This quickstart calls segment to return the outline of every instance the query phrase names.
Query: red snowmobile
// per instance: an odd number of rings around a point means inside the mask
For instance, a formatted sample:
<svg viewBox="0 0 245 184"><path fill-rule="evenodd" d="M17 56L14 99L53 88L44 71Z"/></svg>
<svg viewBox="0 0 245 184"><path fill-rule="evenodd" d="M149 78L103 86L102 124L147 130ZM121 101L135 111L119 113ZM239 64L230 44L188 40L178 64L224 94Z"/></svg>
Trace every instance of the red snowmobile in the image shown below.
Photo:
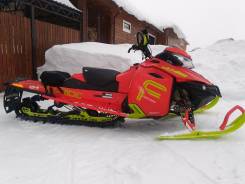
<svg viewBox="0 0 245 184"><path fill-rule="evenodd" d="M171 115L175 115L180 116L184 125L190 129L192 133L173 136L161 136L160 139L181 139L218 137L226 133L232 132L240 127L245 122L245 113L243 108L239 106L234 107L228 113L219 131L205 132L196 131L196 126L194 116L195 113L211 108L216 104L221 95L219 88L199 74L191 70L192 63L191 56L181 49L170 47L153 57L148 46L149 39L146 31L142 31L137 34L137 44L133 45L129 50L142 51L145 61L140 64L135 64L126 71L122 73L114 70L86 67L84 67L82 73L71 75L67 73L59 71L47 71L42 73L40 77L41 81L35 80L20 80L8 84L4 96L4 108L7 113L14 111L18 117L27 120L71 124L84 124L90 126L100 126L104 127L113 125L124 120L124 118L150 118L159 119ZM228 129L226 127L229 116L236 110L240 110L242 113L231 125ZM53 104L47 108L41 108L40 101L52 100ZM34 94L32 97L23 97L23 92L30 92Z"/></svg>

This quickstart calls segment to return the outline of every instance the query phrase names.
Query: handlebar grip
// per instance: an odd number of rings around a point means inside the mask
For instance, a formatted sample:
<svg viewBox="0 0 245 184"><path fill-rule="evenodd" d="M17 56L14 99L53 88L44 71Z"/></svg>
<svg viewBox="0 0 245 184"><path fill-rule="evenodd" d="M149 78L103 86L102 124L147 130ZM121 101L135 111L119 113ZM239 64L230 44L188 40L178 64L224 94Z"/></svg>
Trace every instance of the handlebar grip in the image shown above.
<svg viewBox="0 0 245 184"><path fill-rule="evenodd" d="M133 48L131 48L133 47L129 48L128 53L130 53Z"/></svg>

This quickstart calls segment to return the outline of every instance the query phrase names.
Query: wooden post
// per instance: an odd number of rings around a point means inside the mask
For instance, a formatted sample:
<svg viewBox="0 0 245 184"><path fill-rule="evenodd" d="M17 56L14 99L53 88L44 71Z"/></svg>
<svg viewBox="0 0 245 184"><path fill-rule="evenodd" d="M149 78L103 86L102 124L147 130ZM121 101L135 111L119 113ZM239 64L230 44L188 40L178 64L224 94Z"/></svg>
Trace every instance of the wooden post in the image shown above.
<svg viewBox="0 0 245 184"><path fill-rule="evenodd" d="M78 7L82 12L82 18L81 23L82 29L81 27L82 31L81 33L82 37L82 41L86 42L87 41L88 33L88 15L87 0L81 0L83 1L78 1Z"/></svg>
<svg viewBox="0 0 245 184"><path fill-rule="evenodd" d="M101 39L101 15L98 11L97 18L97 41L99 42L103 41Z"/></svg>
<svg viewBox="0 0 245 184"><path fill-rule="evenodd" d="M35 22L35 10L34 6L30 6L31 12L31 31L32 47L32 75L33 79L37 79L37 62L36 57L37 41L36 27Z"/></svg>
<svg viewBox="0 0 245 184"><path fill-rule="evenodd" d="M84 19L83 21L84 14L83 16L84 12L82 10L81 14L81 18L80 27L80 41L83 42L84 40L84 24L83 26Z"/></svg>
<svg viewBox="0 0 245 184"><path fill-rule="evenodd" d="M111 22L112 30L111 28L112 39L112 43L115 44L116 42L116 22L117 16L119 16L122 11L122 8L117 8L113 11L112 12L111 16L112 14Z"/></svg>

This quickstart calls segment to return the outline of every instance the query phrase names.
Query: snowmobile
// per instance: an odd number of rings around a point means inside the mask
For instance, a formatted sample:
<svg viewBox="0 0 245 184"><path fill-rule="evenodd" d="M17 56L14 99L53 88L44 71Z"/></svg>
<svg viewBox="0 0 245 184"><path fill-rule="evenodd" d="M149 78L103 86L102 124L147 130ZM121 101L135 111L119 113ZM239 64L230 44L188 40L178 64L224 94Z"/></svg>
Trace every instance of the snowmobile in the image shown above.
<svg viewBox="0 0 245 184"><path fill-rule="evenodd" d="M111 126L123 122L125 118L139 119L146 118L160 119L164 117L175 116L179 116L184 125L191 131L190 133L171 136L159 136L160 140L207 138L216 138L236 130L242 126L245 121L245 111L241 106L236 106L228 112L223 123L218 131L202 132L197 130L194 114L212 108L218 101L221 96L219 88L201 75L193 71L192 59L190 55L185 51L175 47L168 47L164 51L153 57L149 47L149 39L147 31L145 30L137 33L137 43L132 46L128 51L142 51L143 62L134 64L126 71L121 73L115 70L87 67L83 67L82 73L70 75L69 73L58 71L45 71L40 76L40 80L17 80L7 84L4 96L4 106L6 113L15 112L18 117L26 120L70 124L79 124L104 127ZM228 119L234 111L241 111L241 115L238 117L228 126ZM49 107L44 108L40 105L42 101L53 101ZM34 95L30 97L25 97L22 92L29 92Z"/></svg>

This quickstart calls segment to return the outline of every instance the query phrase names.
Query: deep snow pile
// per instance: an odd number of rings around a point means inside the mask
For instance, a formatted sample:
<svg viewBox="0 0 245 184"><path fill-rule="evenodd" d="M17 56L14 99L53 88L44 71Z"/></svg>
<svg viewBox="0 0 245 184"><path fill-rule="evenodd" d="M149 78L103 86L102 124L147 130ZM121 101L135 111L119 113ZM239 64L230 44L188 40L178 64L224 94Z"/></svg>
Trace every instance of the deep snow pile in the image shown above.
<svg viewBox="0 0 245 184"><path fill-rule="evenodd" d="M196 71L201 73L211 81L215 82L220 88L224 97L224 99L228 99L241 100L245 99L245 41L235 41L231 39L221 40L210 46L208 48L196 50L194 53L191 53L193 57L194 63L196 67Z"/></svg>
<svg viewBox="0 0 245 184"><path fill-rule="evenodd" d="M178 118L159 121L151 120L141 120L127 121L123 127L108 129L92 128L80 126L66 126L36 123L16 120L14 114L6 115L2 107L0 110L0 183L23 184L51 184L55 183L64 184L78 184L82 183L91 184L147 184L151 183L184 184L245 184L245 131L244 127L234 134L217 140L191 141L157 141L153 138L161 133L181 131L184 129ZM225 97L218 106L208 112L196 116L197 123L200 129L215 128L222 119L226 111L235 104L245 105L244 89L245 71L245 41L222 41L207 48L198 50L192 53L196 69L216 83L219 84ZM118 59L121 52L120 45L119 49L102 52L115 54ZM108 58L102 55L96 54L99 59ZM125 61L125 55L123 54L120 61ZM63 64L68 67L64 60L57 65ZM97 53L101 48L95 48ZM118 65L124 65L119 61Z"/></svg>
<svg viewBox="0 0 245 184"><path fill-rule="evenodd" d="M95 67L113 69L122 72L128 69L132 64L142 62L142 55L140 51L128 53L128 49L133 45L127 44L123 44L115 45L99 43L91 42L85 42L83 43L79 43L59 45L54 46L47 51L45 57L46 62L44 66L38 68L38 73L40 76L40 73L47 70L51 71L52 70L59 70L64 71L70 73L81 73L83 67ZM160 45L156 45L151 47L154 55L164 50L165 46Z"/></svg>

